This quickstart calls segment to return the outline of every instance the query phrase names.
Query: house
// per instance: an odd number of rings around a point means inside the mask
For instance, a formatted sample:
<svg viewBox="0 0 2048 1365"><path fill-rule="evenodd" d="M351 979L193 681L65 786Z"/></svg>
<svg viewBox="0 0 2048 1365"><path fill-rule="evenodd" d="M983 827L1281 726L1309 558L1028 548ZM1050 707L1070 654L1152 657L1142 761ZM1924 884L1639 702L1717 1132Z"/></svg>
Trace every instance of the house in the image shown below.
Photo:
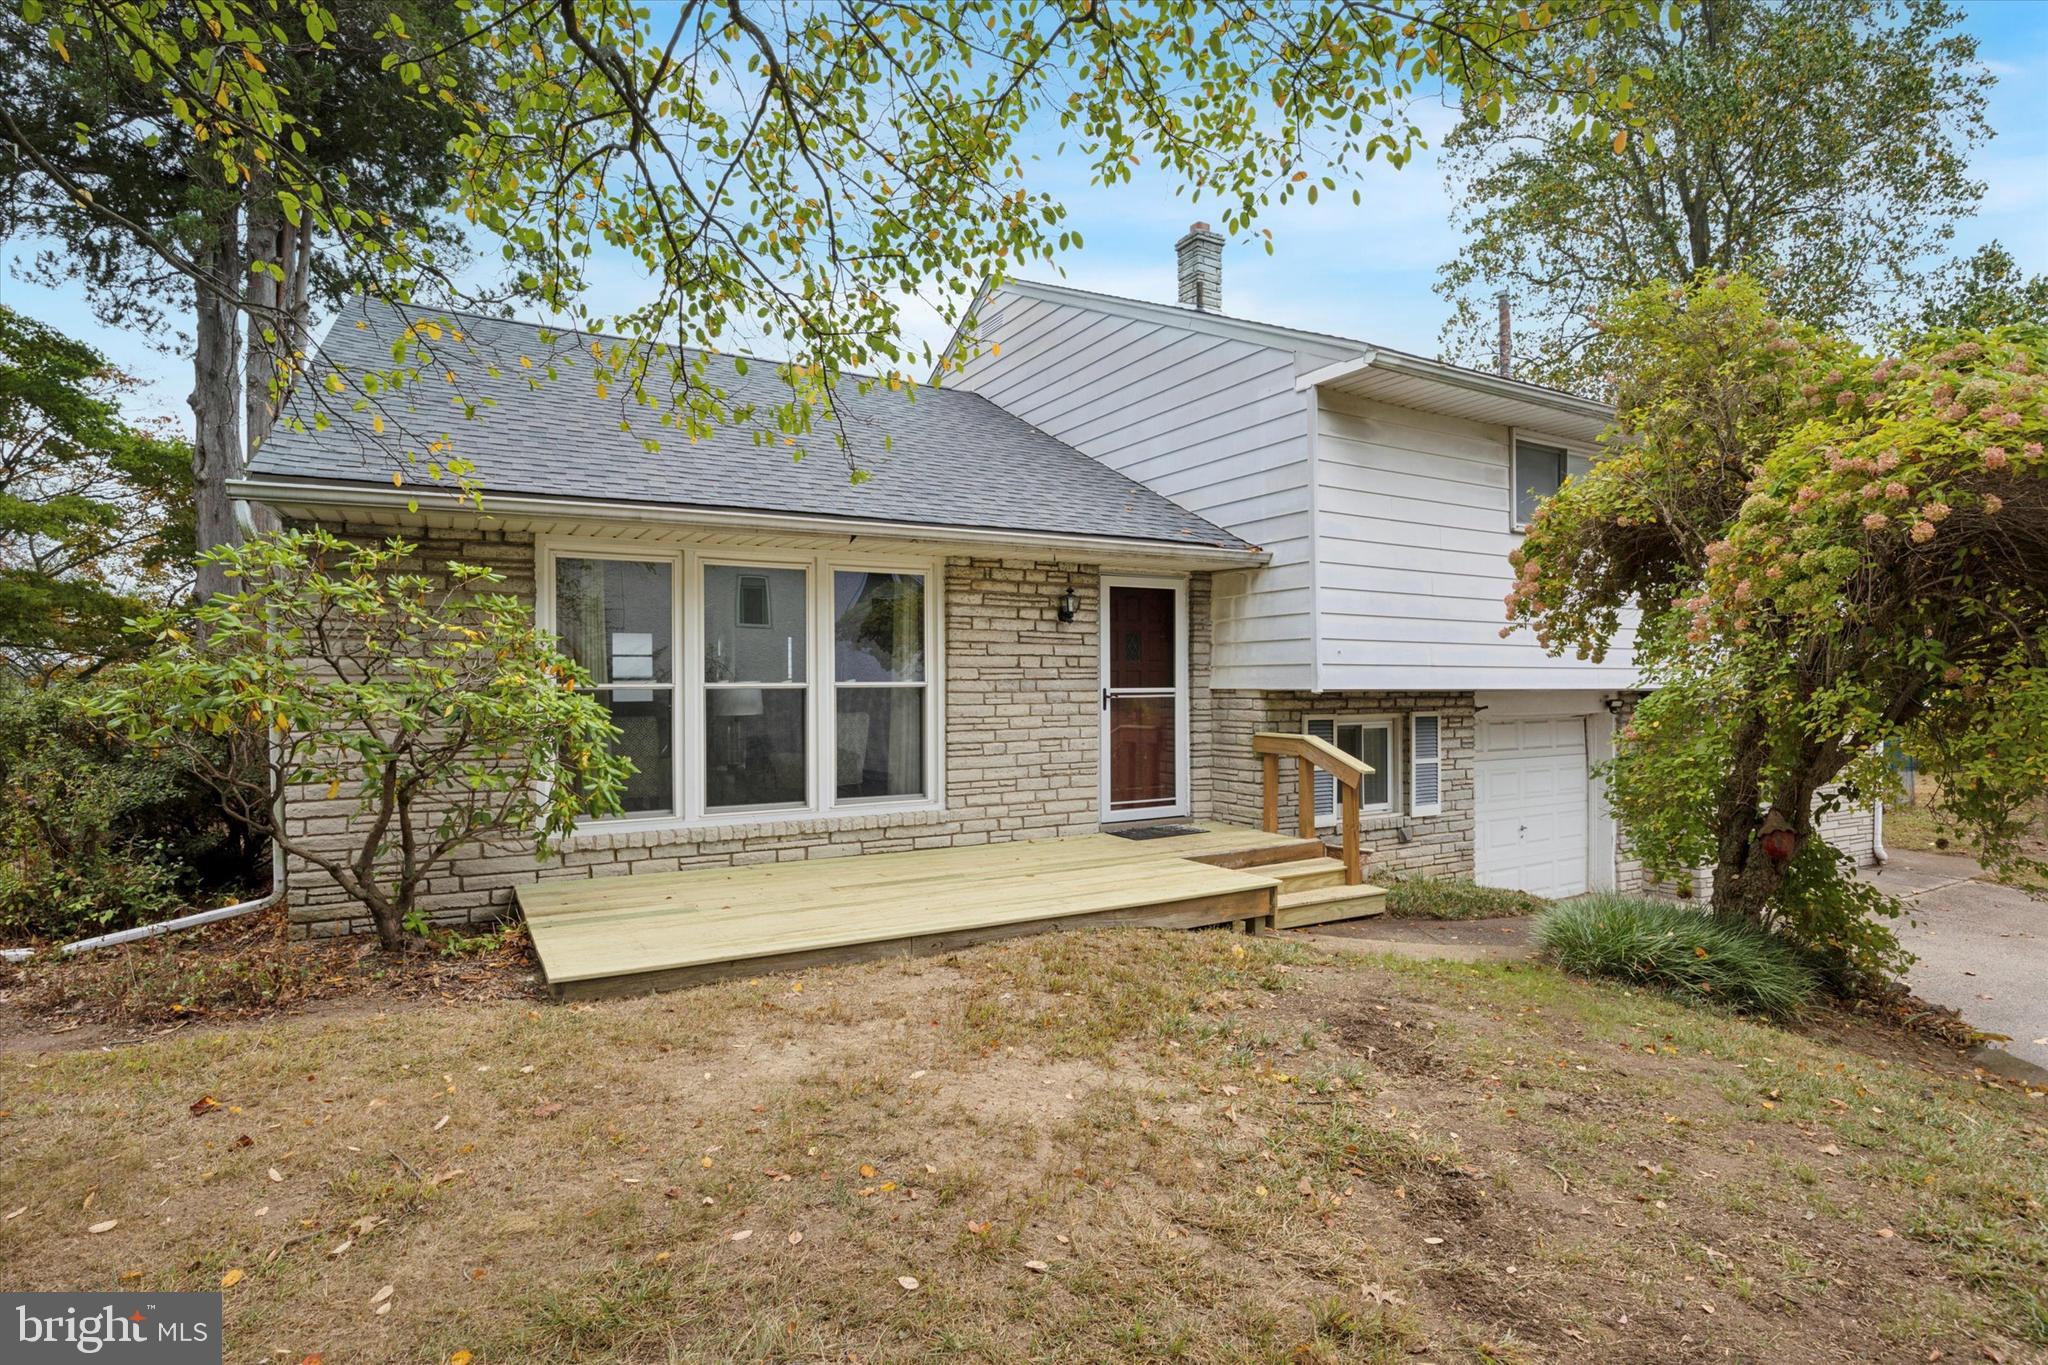
<svg viewBox="0 0 2048 1365"><path fill-rule="evenodd" d="M408 535L428 567L457 557L494 566L594 676L637 769L620 816L588 822L545 864L514 848L458 860L423 901L437 919L490 918L561 880L787 864L858 854L986 847L1183 819L1272 831L1276 734L1313 738L1314 824L1335 837L1354 790L1357 837L1374 876L1440 873L1557 896L1632 884L1594 770L1637 683L1624 649L1602 666L1547 657L1525 637L1500 638L1508 554L1535 501L1591 459L1608 410L1577 396L1340 338L1231 317L1221 311L1221 239L1199 224L1179 244L1182 301L1166 305L1018 281L990 291L979 306L984 354L936 387L842 394L836 411L866 478L822 440L804 454L736 428L692 440L577 373L537 384L526 361L572 367L592 338L552 338L528 324L469 317L434 343L433 370L453 377L379 395L379 411L327 411L309 384L233 493L350 536ZM362 303L335 321L323 345L338 365L381 370L409 318L388 304ZM423 486L393 486L405 447L468 458L484 491L481 510ZM366 921L335 887L302 872L294 878L293 917L309 933L353 932ZM341 835L349 806L294 792L289 817L302 835ZM734 401L767 407L788 393L771 365L723 376Z"/></svg>

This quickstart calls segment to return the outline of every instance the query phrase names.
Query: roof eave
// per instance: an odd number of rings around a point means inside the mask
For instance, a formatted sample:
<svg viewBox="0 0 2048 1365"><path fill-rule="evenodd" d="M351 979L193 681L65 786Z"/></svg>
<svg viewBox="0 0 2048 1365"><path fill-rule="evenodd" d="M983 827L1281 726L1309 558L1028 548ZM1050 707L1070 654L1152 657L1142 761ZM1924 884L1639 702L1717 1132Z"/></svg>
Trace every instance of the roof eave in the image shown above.
<svg viewBox="0 0 2048 1365"><path fill-rule="evenodd" d="M757 531L828 536L868 536L974 547L998 547L1102 558L1157 561L1191 569L1226 570L1257 567L1270 562L1271 552L1247 544L1236 547L1125 537L1043 532L824 515L486 492L482 510L439 489L445 501L433 507L434 493L364 484L252 474L228 483L229 496L263 503L342 511L367 510L403 514L429 511L507 520L545 520L670 526L684 529Z"/></svg>
<svg viewBox="0 0 2048 1365"><path fill-rule="evenodd" d="M1320 386L1340 392L1367 392L1357 383L1376 373L1397 376L1490 399L1502 405L1503 415L1513 415L1511 424L1591 446L1615 418L1609 405L1513 379L1393 352L1370 350L1350 359L1341 360L1298 377L1297 392Z"/></svg>

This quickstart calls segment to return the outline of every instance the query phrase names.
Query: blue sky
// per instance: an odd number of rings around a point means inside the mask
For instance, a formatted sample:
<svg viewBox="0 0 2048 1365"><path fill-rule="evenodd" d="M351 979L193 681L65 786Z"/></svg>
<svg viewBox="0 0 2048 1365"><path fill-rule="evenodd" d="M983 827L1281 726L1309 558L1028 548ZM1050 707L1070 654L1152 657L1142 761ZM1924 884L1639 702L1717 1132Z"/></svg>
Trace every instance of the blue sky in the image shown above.
<svg viewBox="0 0 2048 1365"><path fill-rule="evenodd" d="M1359 337L1400 349L1435 355L1445 307L1431 289L1437 268L1456 244L1448 225L1449 197L1433 154L1426 152L1399 170L1374 163L1359 207L1346 195L1329 196L1313 208L1300 201L1263 219L1277 241L1272 257L1251 242L1231 242L1225 253L1225 310L1236 315ZM2029 273L2048 273L2048 0L1966 0L1967 28L1980 39L1980 55L1997 79L1987 115L1995 136L1977 155L1973 168L1989 187L1977 216L1957 224L1956 249L1962 253L1993 237L2005 243ZM1174 196L1171 182L1141 175L1134 184L1107 190L1087 188L1082 172L1066 182L1059 167L1040 165L1038 177L1064 196L1086 246L1060 260L1066 281L1080 287L1161 300L1175 297L1173 242L1204 209ZM16 279L13 266L33 249L27 242L1 245L0 297L16 308L93 342L119 364L147 382L129 406L136 416L163 414L188 419L189 361L154 348L146 338L99 328L73 288L47 289ZM930 309L914 308L906 319L915 338L943 342L944 333ZM1439 134L1453 122L1449 109L1429 108L1419 115L1424 128ZM1056 273L1041 265L1026 273L1045 278Z"/></svg>

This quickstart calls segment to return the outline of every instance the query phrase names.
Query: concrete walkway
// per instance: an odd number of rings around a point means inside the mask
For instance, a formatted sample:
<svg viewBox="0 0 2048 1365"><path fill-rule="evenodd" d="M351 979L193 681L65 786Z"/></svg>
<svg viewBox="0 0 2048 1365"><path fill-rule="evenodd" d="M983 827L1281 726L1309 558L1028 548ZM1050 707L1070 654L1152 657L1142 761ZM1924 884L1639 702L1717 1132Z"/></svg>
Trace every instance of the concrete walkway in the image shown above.
<svg viewBox="0 0 2048 1365"><path fill-rule="evenodd" d="M1977 862L1963 855L1895 850L1888 865L1864 871L1880 888L1906 901L1909 919L1894 924L1902 943L1920 958L1907 975L1910 987L1925 1000L1957 1009L1972 1027L2010 1037L2003 1051L2037 1066L2048 1067L2048 902L2034 900L2026 892L1987 881Z"/></svg>

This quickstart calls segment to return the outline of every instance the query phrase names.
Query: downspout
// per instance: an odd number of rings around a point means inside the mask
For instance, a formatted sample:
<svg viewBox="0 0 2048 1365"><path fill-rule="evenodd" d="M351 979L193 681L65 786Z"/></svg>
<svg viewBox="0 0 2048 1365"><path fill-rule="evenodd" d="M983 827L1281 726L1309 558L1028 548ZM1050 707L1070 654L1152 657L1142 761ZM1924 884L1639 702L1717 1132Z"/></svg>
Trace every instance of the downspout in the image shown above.
<svg viewBox="0 0 2048 1365"><path fill-rule="evenodd" d="M279 904L287 889L287 871L284 847L274 836L270 842L272 887L265 895L225 906L159 922L69 942L51 950L64 957L100 948L155 938L260 912ZM234 521L244 537L257 534L248 500L236 499L233 503ZM0 949L0 960L17 964L38 955L34 948ZM273 807L273 820L281 828L285 805L281 786Z"/></svg>
<svg viewBox="0 0 2048 1365"><path fill-rule="evenodd" d="M1324 669L1320 595L1321 565L1319 527L1319 435L1321 412L1319 384L1311 383L1306 386L1306 412L1307 424L1305 454L1306 465L1308 529L1307 547L1309 567L1311 670L1311 693L1320 695L1323 691L1323 673Z"/></svg>
<svg viewBox="0 0 2048 1365"><path fill-rule="evenodd" d="M1889 853L1884 844L1884 804L1881 799L1873 802L1873 857L1876 864L1880 866L1887 865L1889 861Z"/></svg>

